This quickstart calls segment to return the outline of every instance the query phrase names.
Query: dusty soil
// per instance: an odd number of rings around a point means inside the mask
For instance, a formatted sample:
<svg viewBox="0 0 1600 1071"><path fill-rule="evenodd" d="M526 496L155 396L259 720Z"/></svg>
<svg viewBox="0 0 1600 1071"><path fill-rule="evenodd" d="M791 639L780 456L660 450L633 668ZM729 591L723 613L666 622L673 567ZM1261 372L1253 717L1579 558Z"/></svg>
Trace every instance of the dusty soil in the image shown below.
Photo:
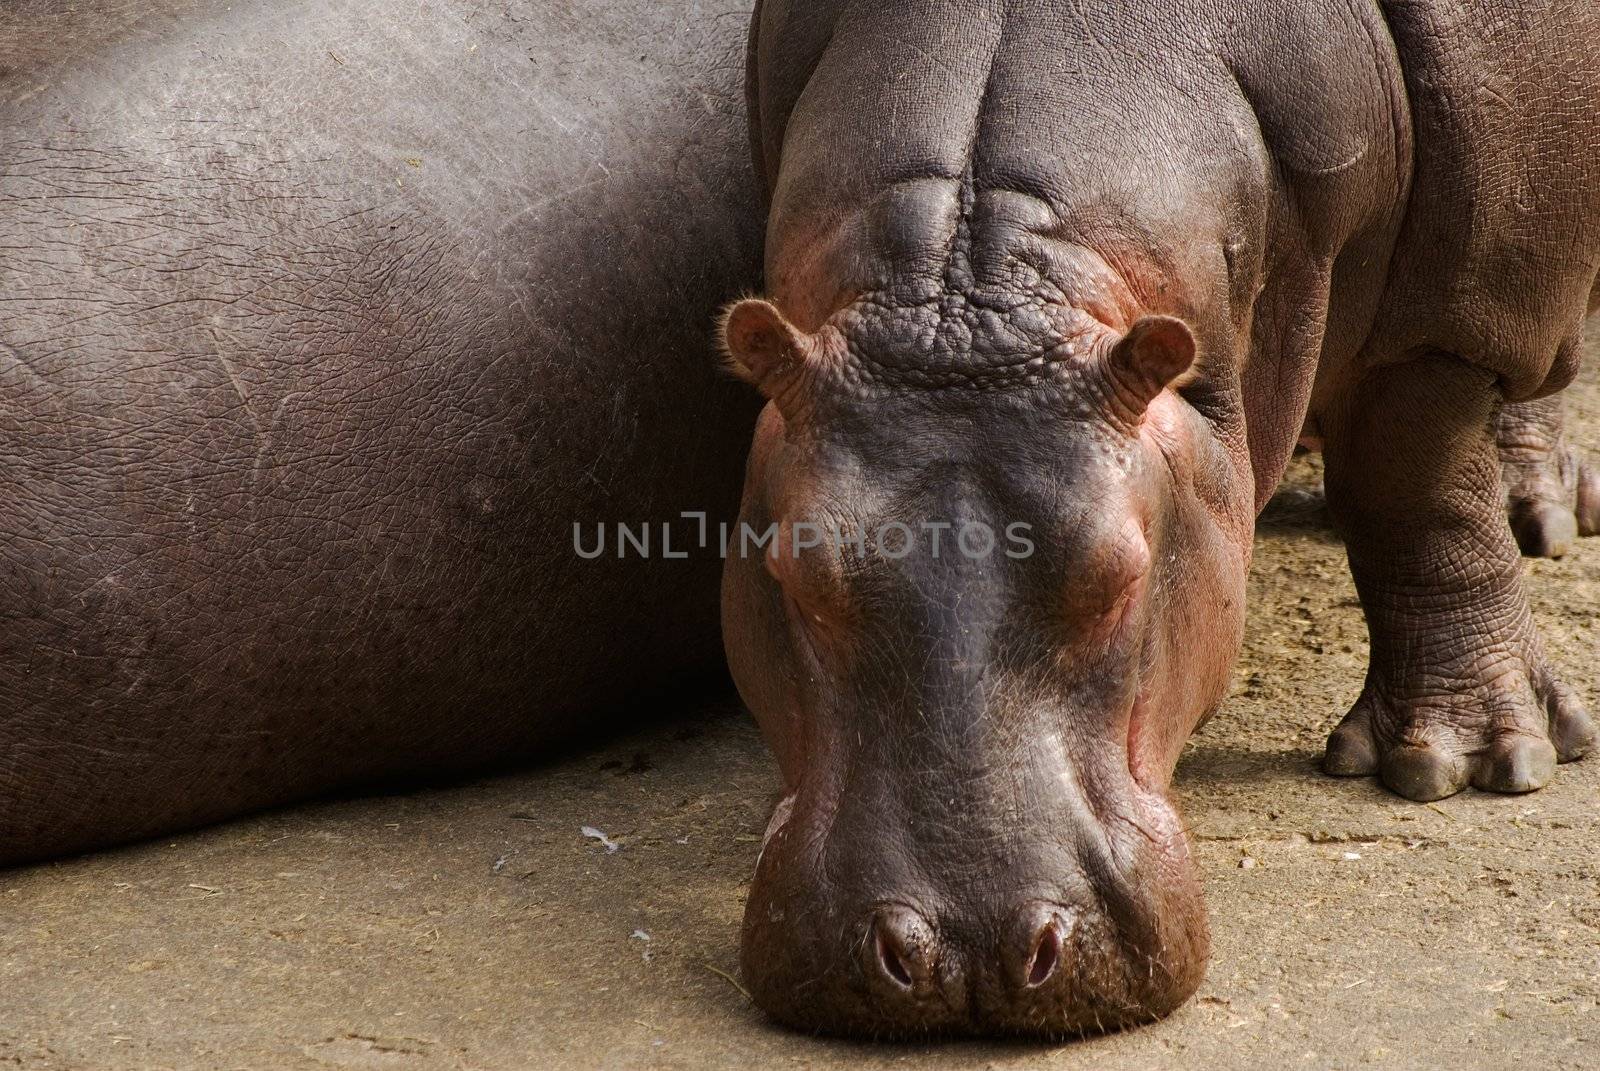
<svg viewBox="0 0 1600 1071"><path fill-rule="evenodd" d="M733 982L741 902L776 781L755 730L726 700L676 723L543 768L445 790L331 802L257 817L191 836L0 875L0 1064L30 1068L230 1068L815 1067L968 1066L997 1068L1600 1067L1600 760L1563 767L1554 786L1525 798L1466 793L1437 805L1410 805L1365 782L1327 780L1314 767L1326 733L1359 690L1365 633L1342 558L1320 510L1314 461L1304 461L1262 525L1253 575L1251 624L1232 699L1190 745L1177 784L1207 877L1216 955L1200 996L1167 1022L1126 1034L1056 1047L1021 1045L868 1046L802 1038L768 1026ZM1530 563L1538 614L1566 677L1600 708L1600 540L1589 540L1567 561ZM1593 375L1575 394L1580 438L1600 447L1600 388ZM581 832L603 830L617 850Z"/></svg>

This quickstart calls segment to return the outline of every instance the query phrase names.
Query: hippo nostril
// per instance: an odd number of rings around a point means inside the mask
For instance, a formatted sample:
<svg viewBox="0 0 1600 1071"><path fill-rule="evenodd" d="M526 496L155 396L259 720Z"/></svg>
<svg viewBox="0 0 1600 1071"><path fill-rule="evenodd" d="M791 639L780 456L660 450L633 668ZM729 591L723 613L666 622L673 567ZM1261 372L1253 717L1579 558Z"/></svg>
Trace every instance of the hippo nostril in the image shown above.
<svg viewBox="0 0 1600 1071"><path fill-rule="evenodd" d="M873 923L873 941L879 973L898 990L908 991L925 988L933 976L934 942L931 928L917 912L902 907L890 907L880 910Z"/></svg>
<svg viewBox="0 0 1600 1071"><path fill-rule="evenodd" d="M1015 918L1005 960L1013 984L1029 990L1040 989L1061 973L1063 960L1069 955L1071 935L1076 914L1072 908L1043 902L1034 902L1024 906Z"/></svg>
<svg viewBox="0 0 1600 1071"><path fill-rule="evenodd" d="M1052 919L1039 935L1033 949L1026 972L1027 986L1031 988L1043 985L1054 973L1060 958L1060 937L1056 922Z"/></svg>
<svg viewBox="0 0 1600 1071"><path fill-rule="evenodd" d="M900 985L908 989L913 986L913 979L904 961L880 928L877 934L877 949L880 961L886 974Z"/></svg>

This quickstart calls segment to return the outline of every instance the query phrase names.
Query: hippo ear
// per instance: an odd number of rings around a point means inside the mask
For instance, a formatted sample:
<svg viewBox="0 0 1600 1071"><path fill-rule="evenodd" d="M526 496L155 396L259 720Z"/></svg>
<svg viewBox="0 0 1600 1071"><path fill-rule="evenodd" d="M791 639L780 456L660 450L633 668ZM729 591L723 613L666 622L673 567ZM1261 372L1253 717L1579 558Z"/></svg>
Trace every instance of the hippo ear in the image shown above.
<svg viewBox="0 0 1600 1071"><path fill-rule="evenodd" d="M1196 356L1196 345L1191 329L1181 320L1170 316L1154 315L1140 318L1104 358L1104 367L1112 394L1132 414L1141 415L1160 393L1190 369Z"/></svg>
<svg viewBox="0 0 1600 1071"><path fill-rule="evenodd" d="M804 362L810 340L787 320L777 308L765 300L747 298L731 306L724 317L721 335L728 365L734 374L771 395L777 379L795 370Z"/></svg>

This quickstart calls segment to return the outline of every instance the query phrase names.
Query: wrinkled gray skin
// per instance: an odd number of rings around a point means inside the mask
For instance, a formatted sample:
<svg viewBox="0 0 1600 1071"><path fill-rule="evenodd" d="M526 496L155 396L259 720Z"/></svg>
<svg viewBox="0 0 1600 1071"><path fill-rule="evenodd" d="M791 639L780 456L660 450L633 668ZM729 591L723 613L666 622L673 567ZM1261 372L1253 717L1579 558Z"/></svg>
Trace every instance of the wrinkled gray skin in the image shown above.
<svg viewBox="0 0 1600 1071"><path fill-rule="evenodd" d="M714 310L759 279L760 216L742 112L743 0L433 0L426 4L354 0L6 0L0 18L0 863L15 862L177 829L373 778L441 774L543 752L577 727L653 715L660 689L717 669L716 558L579 562L572 554L572 521L659 521L696 508L733 513L754 399L714 367Z"/></svg>
<svg viewBox="0 0 1600 1071"><path fill-rule="evenodd" d="M779 756L785 781L746 908L743 969L756 999L780 1019L810 1028L877 1034L992 1032L1055 1035L1127 1025L1171 1011L1198 985L1208 948L1201 897L1168 784L1183 741L1223 697L1239 641L1253 521L1301 439L1326 451L1327 493L1371 627L1371 667L1364 692L1327 744L1329 773L1372 776L1415 801L1463 789L1528 792L1593 744L1593 728L1575 694L1554 676L1531 622L1513 530L1531 552L1558 553L1596 522L1596 483L1562 442L1554 394L1573 377L1600 256L1600 6L1589 0L1290 0L1264 4L1134 0L763 0L752 40L750 93L758 163L770 189L766 300L745 300L727 314L724 337L733 366L768 397L747 474L744 517L783 526L776 554L730 559L724 578L724 625L734 675ZM936 554L926 533L905 557L801 546L800 522L858 529L965 521L1032 524L1037 553L1023 559Z"/></svg>

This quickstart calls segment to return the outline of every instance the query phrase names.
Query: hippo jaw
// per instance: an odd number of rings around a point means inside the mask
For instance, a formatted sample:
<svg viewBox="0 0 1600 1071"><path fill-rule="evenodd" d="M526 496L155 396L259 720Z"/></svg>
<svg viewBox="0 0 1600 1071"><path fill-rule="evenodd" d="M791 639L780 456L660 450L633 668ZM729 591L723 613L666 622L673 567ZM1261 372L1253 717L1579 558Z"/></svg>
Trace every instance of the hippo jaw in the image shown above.
<svg viewBox="0 0 1600 1071"><path fill-rule="evenodd" d="M728 321L729 351L772 401L759 424L747 478L743 524L776 536L761 555L730 555L724 574L724 635L735 679L778 757L787 791L772 819L746 909L743 973L759 1004L780 1020L807 1029L863 1035L980 1034L1070 1035L1145 1022L1173 1010L1198 986L1209 947L1197 874L1166 786L1185 738L1222 698L1240 637L1251 502L1210 422L1167 387L1193 357L1186 329L1172 321L1112 332L1034 380L992 391L879 389L848 364L865 344L846 326L802 335L771 308L734 310ZM828 532L882 531L897 521L913 533L1026 525L1031 553L942 554L923 537L893 548L801 538L806 525Z"/></svg>

